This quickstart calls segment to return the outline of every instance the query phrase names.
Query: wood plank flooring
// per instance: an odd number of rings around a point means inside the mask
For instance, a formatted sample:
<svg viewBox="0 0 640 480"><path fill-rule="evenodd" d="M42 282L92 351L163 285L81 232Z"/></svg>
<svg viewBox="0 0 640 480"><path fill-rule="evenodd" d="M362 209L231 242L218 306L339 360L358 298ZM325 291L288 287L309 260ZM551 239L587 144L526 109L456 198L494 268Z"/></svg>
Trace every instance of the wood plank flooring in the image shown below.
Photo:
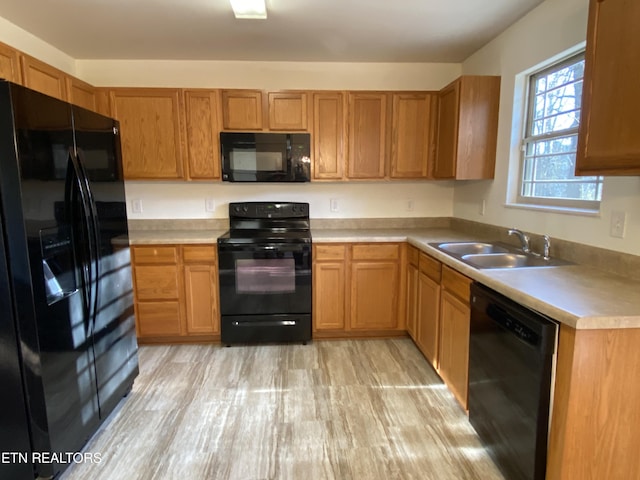
<svg viewBox="0 0 640 480"><path fill-rule="evenodd" d="M504 479L485 452L461 408L410 340L405 339L316 341L306 345L235 346L230 348L213 345L145 346L139 350L141 372L130 395L89 443L85 451L101 454L101 464L75 464L62 476L62 480L205 479L259 480L268 479L314 480L319 479L356 480L396 479L471 480Z"/></svg>

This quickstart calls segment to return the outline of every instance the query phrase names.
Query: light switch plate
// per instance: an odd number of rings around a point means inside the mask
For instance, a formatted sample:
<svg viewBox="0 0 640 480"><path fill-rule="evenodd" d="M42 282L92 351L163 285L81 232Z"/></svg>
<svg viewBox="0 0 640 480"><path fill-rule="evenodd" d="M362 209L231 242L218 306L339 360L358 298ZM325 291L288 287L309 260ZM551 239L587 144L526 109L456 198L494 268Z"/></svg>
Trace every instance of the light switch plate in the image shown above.
<svg viewBox="0 0 640 480"><path fill-rule="evenodd" d="M618 238L624 238L626 225L626 212L620 211L613 211L611 215L610 236Z"/></svg>
<svg viewBox="0 0 640 480"><path fill-rule="evenodd" d="M205 211L208 212L215 212L215 199L213 198L206 198L205 201Z"/></svg>
<svg viewBox="0 0 640 480"><path fill-rule="evenodd" d="M338 212L339 210L339 206L338 199L334 198L331 198L330 201L330 211L333 212Z"/></svg>
<svg viewBox="0 0 640 480"><path fill-rule="evenodd" d="M132 209L132 213L141 213L143 212L142 201L141 199L134 199L133 198L131 207Z"/></svg>

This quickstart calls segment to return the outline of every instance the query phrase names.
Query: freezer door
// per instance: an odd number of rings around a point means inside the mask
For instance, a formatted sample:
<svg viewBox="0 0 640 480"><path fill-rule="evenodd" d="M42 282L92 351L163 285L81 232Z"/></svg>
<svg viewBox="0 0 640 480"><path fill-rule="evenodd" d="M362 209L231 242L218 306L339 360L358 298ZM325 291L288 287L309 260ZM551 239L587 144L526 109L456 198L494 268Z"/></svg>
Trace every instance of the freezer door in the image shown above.
<svg viewBox="0 0 640 480"><path fill-rule="evenodd" d="M96 243L97 278L96 282L97 302L94 309L94 347L99 401L101 417L106 417L129 390L138 372L137 345L133 301L133 293L126 210L126 204L118 129L118 123L114 120L79 107L73 107L73 113L78 161L87 181L95 231Z"/></svg>

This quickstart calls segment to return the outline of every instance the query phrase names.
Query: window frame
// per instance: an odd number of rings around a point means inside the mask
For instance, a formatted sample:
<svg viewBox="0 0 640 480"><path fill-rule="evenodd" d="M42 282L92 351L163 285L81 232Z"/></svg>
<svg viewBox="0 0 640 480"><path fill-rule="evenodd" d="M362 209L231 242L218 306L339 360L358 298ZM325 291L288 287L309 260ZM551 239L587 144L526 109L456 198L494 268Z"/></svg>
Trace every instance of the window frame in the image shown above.
<svg viewBox="0 0 640 480"><path fill-rule="evenodd" d="M556 132L550 132L539 135L530 135L534 120L536 91L534 86L537 79L550 73L561 69L585 58L585 51L582 49L562 59L547 63L546 65L527 74L525 80L525 99L523 111L523 130L520 136L519 151L517 192L515 198L517 204L541 207L547 207L588 211L600 211L601 200L588 200L551 197L528 196L523 194L527 180L525 180L525 171L528 145L536 141L567 137L578 134L579 126L573 127ZM602 196L603 182L603 176L591 176L597 178L593 182L586 179L575 180L576 183L594 183ZM579 109L581 114L582 104Z"/></svg>

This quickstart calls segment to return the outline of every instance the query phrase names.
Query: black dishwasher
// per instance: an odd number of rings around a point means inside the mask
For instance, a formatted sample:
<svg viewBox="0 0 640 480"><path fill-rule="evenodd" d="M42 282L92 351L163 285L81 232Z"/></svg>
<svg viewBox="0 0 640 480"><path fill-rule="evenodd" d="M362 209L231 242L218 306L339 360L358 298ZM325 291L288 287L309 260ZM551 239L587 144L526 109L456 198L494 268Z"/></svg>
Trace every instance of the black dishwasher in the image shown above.
<svg viewBox="0 0 640 480"><path fill-rule="evenodd" d="M506 477L511 480L538 480L545 479L551 383L557 331L557 324L546 317L525 307L478 283L471 285L471 319L469 365L469 417L482 442Z"/></svg>

